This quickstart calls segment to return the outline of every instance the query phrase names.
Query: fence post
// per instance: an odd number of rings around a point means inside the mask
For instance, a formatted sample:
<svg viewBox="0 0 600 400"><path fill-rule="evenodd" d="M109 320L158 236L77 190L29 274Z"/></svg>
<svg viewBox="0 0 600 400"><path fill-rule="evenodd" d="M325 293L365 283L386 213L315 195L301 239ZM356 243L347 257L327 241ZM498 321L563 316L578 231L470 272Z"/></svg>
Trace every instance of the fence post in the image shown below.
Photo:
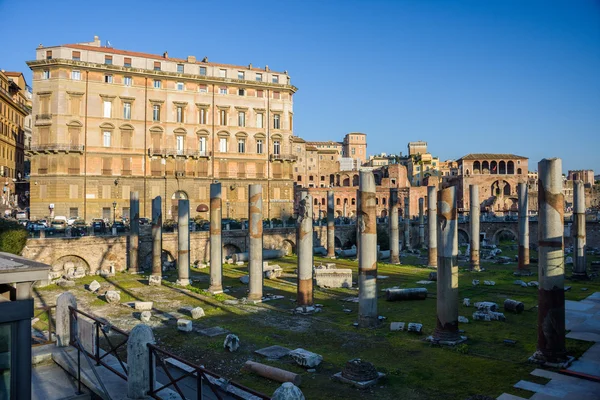
<svg viewBox="0 0 600 400"><path fill-rule="evenodd" d="M56 314L56 332L57 346L61 347L65 347L69 346L71 337L71 320L69 307L77 308L76 300L73 294L69 292L65 292L57 297Z"/></svg>
<svg viewBox="0 0 600 400"><path fill-rule="evenodd" d="M127 396L131 399L146 399L149 388L153 388L154 382L150 382L151 377L154 381L155 374L154 372L155 364L150 365L150 350L147 344L155 344L154 336L150 327L143 324L139 324L132 329L128 339L127 346L127 364L128 368L127 387Z"/></svg>

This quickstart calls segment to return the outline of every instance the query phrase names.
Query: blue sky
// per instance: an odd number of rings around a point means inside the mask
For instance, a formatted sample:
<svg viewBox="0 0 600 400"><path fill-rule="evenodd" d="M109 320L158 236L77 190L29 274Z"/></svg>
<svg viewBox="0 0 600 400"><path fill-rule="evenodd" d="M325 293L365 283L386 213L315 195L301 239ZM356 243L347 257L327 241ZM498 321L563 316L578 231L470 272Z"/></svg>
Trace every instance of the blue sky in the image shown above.
<svg viewBox="0 0 600 400"><path fill-rule="evenodd" d="M33 59L36 46L91 41L96 34L116 48L162 54L166 49L172 57L208 56L210 61L288 70L294 84L299 88L294 105L295 134L309 140L340 140L347 131L367 132L369 154L405 152L408 141L426 140L432 153L443 159L454 159L471 152L513 153L529 157L531 171L543 157L563 157L563 170L591 168L600 174L600 2L592 0L536 1L531 0L429 1L378 0L226 1L76 1L0 0L0 67L6 70L22 70L30 77L25 61Z"/></svg>

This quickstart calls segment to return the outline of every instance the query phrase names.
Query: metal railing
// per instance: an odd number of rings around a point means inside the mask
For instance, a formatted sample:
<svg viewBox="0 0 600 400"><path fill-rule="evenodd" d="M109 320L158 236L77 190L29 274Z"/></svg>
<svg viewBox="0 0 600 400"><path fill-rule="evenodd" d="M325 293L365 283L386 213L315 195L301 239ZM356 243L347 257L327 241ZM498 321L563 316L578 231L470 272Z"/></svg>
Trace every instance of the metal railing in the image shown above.
<svg viewBox="0 0 600 400"><path fill-rule="evenodd" d="M39 144L37 145L32 145L30 150L33 152L75 152L84 152L84 145L68 144Z"/></svg>
<svg viewBox="0 0 600 400"><path fill-rule="evenodd" d="M199 151L191 149L186 149L180 150L172 148L149 148L147 153L151 156L176 157L188 157L197 158L206 157L210 157L210 151Z"/></svg>
<svg viewBox="0 0 600 400"><path fill-rule="evenodd" d="M94 360L97 366L101 365L114 373L123 379L127 381L127 368L118 351L127 343L129 337L128 333L105 322L89 314L69 306L71 333L71 340L70 344L77 347L74 339L78 337L77 323L79 319L79 314L91 320L94 327L94 333L93 354L88 351L85 347L82 348L83 352ZM112 354L117 359L122 371L117 370L103 360L108 356ZM111 332L117 333L126 339L115 346L109 336ZM107 345L108 349L102 349L100 344L101 332ZM101 355L101 349L105 353Z"/></svg>
<svg viewBox="0 0 600 400"><path fill-rule="evenodd" d="M52 309L57 307L55 306L47 306L36 309L39 313L34 314L33 318L39 318L41 322L45 322L39 317L46 315L48 328L48 333L47 337L43 337L37 336L32 333L32 347L35 347L48 344L53 343L53 337L55 334L55 324L52 318Z"/></svg>
<svg viewBox="0 0 600 400"><path fill-rule="evenodd" d="M299 158L295 155L291 154L270 154L270 160L272 161L276 160L285 161L297 161L298 159Z"/></svg>
<svg viewBox="0 0 600 400"><path fill-rule="evenodd" d="M198 400L202 400L205 388L204 385L208 386L213 395L219 400L223 399L221 394L238 399L245 399L246 397L227 390L227 386L231 386L242 391L261 399L270 399L270 397L239 384L232 381L227 381L226 386L217 385L210 380L221 380L220 376L200 366L191 363L165 350L163 350L149 343L148 345L150 374L148 395L156 399L160 399L158 393L164 389L172 386L175 391L180 395L183 400L187 398L179 384L184 378L193 378L196 382L196 395ZM164 357L171 358L186 366L189 370L176 378L172 374L165 362ZM165 374L168 378L168 383L161 384L156 380L154 367L156 362L156 367L160 366Z"/></svg>

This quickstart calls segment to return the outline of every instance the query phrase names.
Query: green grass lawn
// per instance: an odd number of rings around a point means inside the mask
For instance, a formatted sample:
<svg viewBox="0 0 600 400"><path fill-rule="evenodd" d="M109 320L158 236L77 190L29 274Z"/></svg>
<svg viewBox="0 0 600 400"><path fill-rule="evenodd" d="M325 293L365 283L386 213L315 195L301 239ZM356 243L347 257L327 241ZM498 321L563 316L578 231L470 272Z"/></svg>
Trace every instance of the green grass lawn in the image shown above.
<svg viewBox="0 0 600 400"><path fill-rule="evenodd" d="M222 347L224 336L209 338L201 335L179 333L172 324L156 327L155 334L160 346L249 387L270 395L278 387L278 383L241 371L242 364L249 359L270 364L302 375L301 388L307 399L348 399L353 398L402 399L464 399L476 394L496 397L505 392L528 397L529 393L511 387L521 379L544 383L545 379L528 375L536 367L526 361L535 352L537 329L537 288L514 286L516 262L506 265L489 264L482 259L483 273L471 273L460 267L459 280L460 304L458 314L468 318L471 323L459 325L468 339L466 343L455 348L433 346L423 339L436 327L436 283L424 286L415 283L426 279L432 270L417 266L417 257L402 258L403 266L378 263L378 274L389 278L379 280L379 290L398 285L402 288L426 287L430 293L427 299L419 301L386 302L382 290L378 305L379 314L387 318L377 329L360 329L353 326L358 314L358 304L341 301L359 293L354 289L314 289L315 303L323 304L323 312L310 316L291 315L291 311L295 304L296 286L294 277L265 281L264 293L277 294L285 298L256 305L227 305L222 302L228 299L241 299L247 295L247 286L240 283L239 278L247 273L247 266L224 265L223 285L229 289L228 293L214 296L207 293L209 269L192 270L192 277L202 280L183 292L167 283L160 288L149 288L140 276L121 274L112 279L126 297L123 301L142 300L155 300L155 308L171 311L170 306L188 305L204 307L206 317L193 322L200 327L220 326L238 335L241 341L241 348L235 353L227 353ZM379 384L364 392L331 380L333 374L340 371L347 361L357 357L372 362L379 371L388 375ZM289 359L269 362L253 352L257 349L277 344L292 349L300 347L322 355L324 360L315 373L309 373ZM470 298L472 303L479 301L494 301L501 307L506 297L524 302L526 311L521 314L506 313L506 322L471 321L474 308L461 305L464 297ZM565 294L568 300L581 300L600 288L596 281L565 283L573 288ZM424 334L420 336L403 332L390 332L389 322L422 322ZM570 355L580 356L592 343L566 339ZM297 259L293 256L269 262L281 266L286 273L293 274ZM88 296L91 309L106 307L98 297L82 290L78 296ZM351 268L356 282L357 262L347 260L334 260L338 268ZM175 272L168 272L166 281L175 282ZM495 280L496 286L483 286L483 280ZM332 261L315 256L315 264ZM516 340L516 345L505 345L504 339ZM480 279L481 285L473 286L472 279ZM513 256L507 246L502 255ZM521 278L526 281L537 280L537 276ZM120 315L132 312L120 310L113 311Z"/></svg>

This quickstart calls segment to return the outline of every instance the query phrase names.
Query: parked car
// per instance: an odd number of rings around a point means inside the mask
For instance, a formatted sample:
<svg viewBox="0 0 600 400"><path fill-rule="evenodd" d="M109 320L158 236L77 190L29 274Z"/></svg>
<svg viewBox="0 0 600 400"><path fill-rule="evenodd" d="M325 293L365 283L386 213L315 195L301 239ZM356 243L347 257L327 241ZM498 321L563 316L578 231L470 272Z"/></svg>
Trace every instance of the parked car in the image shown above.
<svg viewBox="0 0 600 400"><path fill-rule="evenodd" d="M74 223L74 222L78 220L78 217L71 217L67 219L67 222L66 220L68 226L72 226Z"/></svg>
<svg viewBox="0 0 600 400"><path fill-rule="evenodd" d="M71 227L71 235L74 236L84 236L88 234L87 226L84 220L83 220L77 219L79 220L74 221Z"/></svg>
<svg viewBox="0 0 600 400"><path fill-rule="evenodd" d="M106 230L106 225L103 219L99 218L95 218L94 220L93 218L91 225L94 233L95 232L104 233Z"/></svg>
<svg viewBox="0 0 600 400"><path fill-rule="evenodd" d="M66 221L62 220L54 220L53 222L52 220L51 226L55 231L55 233L64 233L66 229L67 226Z"/></svg>
<svg viewBox="0 0 600 400"><path fill-rule="evenodd" d="M127 228L124 223L120 221L116 221L112 226L111 229L115 229L116 227L116 231L119 233L120 232L124 232L128 229Z"/></svg>
<svg viewBox="0 0 600 400"><path fill-rule="evenodd" d="M33 221L29 221L26 226L26 229L30 232L38 232L46 228L46 226L38 221L34 222Z"/></svg>
<svg viewBox="0 0 600 400"><path fill-rule="evenodd" d="M139 223L140 227L142 225L149 225L151 224L149 219L147 218L139 218Z"/></svg>
<svg viewBox="0 0 600 400"><path fill-rule="evenodd" d="M47 219L41 219L37 221L37 223L41 224L45 227L49 227L49 224Z"/></svg>
<svg viewBox="0 0 600 400"><path fill-rule="evenodd" d="M26 218L20 218L22 219L18 219L17 222L22 225L26 227L29 222Z"/></svg>

